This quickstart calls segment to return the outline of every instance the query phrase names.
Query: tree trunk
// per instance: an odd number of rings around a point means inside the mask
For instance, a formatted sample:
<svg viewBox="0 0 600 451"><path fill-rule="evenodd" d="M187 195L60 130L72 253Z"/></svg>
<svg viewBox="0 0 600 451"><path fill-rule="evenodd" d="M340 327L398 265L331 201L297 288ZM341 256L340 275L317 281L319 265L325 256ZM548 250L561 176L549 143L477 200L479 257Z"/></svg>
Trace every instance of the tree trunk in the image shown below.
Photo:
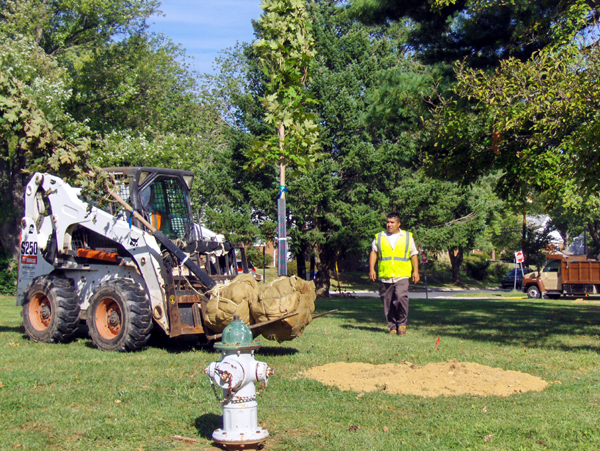
<svg viewBox="0 0 600 451"><path fill-rule="evenodd" d="M288 276L287 265L287 238L286 223L287 217L285 201L285 176L286 166L284 163L284 158L283 149L285 137L285 128L283 124L279 124L277 130L279 138L280 158L280 163L279 167L280 171L280 195L278 201L278 268L278 276Z"/></svg>
<svg viewBox="0 0 600 451"><path fill-rule="evenodd" d="M19 153L15 156L9 156L8 144L0 142L0 210L2 213L0 216L0 245L5 252L17 258L19 254L20 221L24 213L24 187L27 183L30 176L22 173L22 171L25 167L26 161L25 157Z"/></svg>
<svg viewBox="0 0 600 451"><path fill-rule="evenodd" d="M460 247L456 249L451 249L448 251L452 267L452 283L454 284L461 285L462 283L460 272L460 269L462 265L463 259L463 249L464 248Z"/></svg>
<svg viewBox="0 0 600 451"><path fill-rule="evenodd" d="M600 221L588 221L588 230L593 241L596 252L596 253L600 253Z"/></svg>
<svg viewBox="0 0 600 451"><path fill-rule="evenodd" d="M315 283L317 297L322 297L329 298L331 267L331 259L328 250L323 246L317 245L315 248L315 264L316 268Z"/></svg>
<svg viewBox="0 0 600 451"><path fill-rule="evenodd" d="M304 280L307 280L306 273L307 275L306 266L306 260L305 255L306 257L307 244L305 240L301 240L299 247L296 252L297 269L298 273L298 277Z"/></svg>

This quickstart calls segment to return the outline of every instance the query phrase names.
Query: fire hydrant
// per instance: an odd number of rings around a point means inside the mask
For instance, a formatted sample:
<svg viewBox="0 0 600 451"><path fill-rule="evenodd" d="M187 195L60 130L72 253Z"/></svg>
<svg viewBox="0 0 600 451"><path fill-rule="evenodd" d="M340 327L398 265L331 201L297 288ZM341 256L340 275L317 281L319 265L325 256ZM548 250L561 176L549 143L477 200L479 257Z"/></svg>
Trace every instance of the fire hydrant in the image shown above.
<svg viewBox="0 0 600 451"><path fill-rule="evenodd" d="M255 382L264 382L263 390L267 385L269 376L273 375L273 371L266 363L255 361L253 352L260 347L260 343L254 341L250 328L235 315L234 320L223 330L221 343L216 343L213 347L223 352L221 361L211 363L204 371L210 378L212 386L218 401L223 404L223 427L214 431L212 435L213 440L221 445L244 446L258 444L267 438L269 434L267 430L258 426L257 413L256 391ZM214 385L218 386L224 391L221 399L218 395Z"/></svg>

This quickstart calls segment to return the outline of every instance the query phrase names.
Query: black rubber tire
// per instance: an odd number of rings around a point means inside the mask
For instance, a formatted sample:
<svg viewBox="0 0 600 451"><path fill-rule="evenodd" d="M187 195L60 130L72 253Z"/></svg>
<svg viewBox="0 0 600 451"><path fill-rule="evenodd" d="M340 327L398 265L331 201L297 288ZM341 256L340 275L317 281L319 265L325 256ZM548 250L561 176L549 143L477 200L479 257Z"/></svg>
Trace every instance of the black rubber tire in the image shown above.
<svg viewBox="0 0 600 451"><path fill-rule="evenodd" d="M145 291L139 284L127 279L118 279L105 282L99 285L90 299L89 313L87 317L87 323L90 335L95 345L101 350L126 352L139 350L145 346L149 340L152 327L152 317L150 301Z"/></svg>
<svg viewBox="0 0 600 451"><path fill-rule="evenodd" d="M79 299L76 293L73 280L53 275L44 275L36 278L30 283L24 295L22 315L25 332L35 342L67 342L73 337L78 329L80 308Z"/></svg>
<svg viewBox="0 0 600 451"><path fill-rule="evenodd" d="M528 298L537 299L541 298L541 294L538 287L536 285L532 285L527 288L527 294Z"/></svg>

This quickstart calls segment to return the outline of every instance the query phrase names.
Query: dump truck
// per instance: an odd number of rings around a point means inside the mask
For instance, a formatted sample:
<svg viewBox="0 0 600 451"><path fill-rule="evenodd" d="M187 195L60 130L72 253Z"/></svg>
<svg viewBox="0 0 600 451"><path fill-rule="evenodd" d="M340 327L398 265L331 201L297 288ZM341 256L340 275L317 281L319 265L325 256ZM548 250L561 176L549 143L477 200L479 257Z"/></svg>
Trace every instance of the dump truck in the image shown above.
<svg viewBox="0 0 600 451"><path fill-rule="evenodd" d="M194 174L189 171L148 167L104 168L116 182L111 192L116 201L102 207L82 197L82 190L51 174L35 172L25 189L25 214L21 221L20 252L17 288L17 305L21 306L25 332L33 340L43 342L64 342L70 340L82 324L86 324L93 343L104 351L135 351L147 345L152 327L160 327L169 338L187 335L204 335L209 341L218 338L218 332L207 326L207 310L211 296L218 284L228 283L238 276L237 261L241 262L243 274L249 272L243 245L201 236L201 229L193 220L190 198ZM254 323L251 328L262 326Z"/></svg>
<svg viewBox="0 0 600 451"><path fill-rule="evenodd" d="M550 298L559 298L563 296L595 296L600 295L600 261L589 259L584 255L550 254L545 257L549 260L540 272L532 272L525 275L523 281L523 291L531 298L545 297Z"/></svg>

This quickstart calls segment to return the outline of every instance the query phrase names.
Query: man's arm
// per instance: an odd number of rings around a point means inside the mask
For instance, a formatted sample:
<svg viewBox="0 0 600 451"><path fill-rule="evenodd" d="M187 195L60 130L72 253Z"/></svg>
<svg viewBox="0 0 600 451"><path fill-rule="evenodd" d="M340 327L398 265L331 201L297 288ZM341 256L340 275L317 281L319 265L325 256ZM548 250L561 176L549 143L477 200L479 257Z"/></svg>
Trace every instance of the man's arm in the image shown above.
<svg viewBox="0 0 600 451"><path fill-rule="evenodd" d="M414 254L416 255L411 256L411 260L413 269L412 279L415 284L419 282L420 281L419 270L419 265L418 254Z"/></svg>
<svg viewBox="0 0 600 451"><path fill-rule="evenodd" d="M370 266L369 276L370 280L375 281L376 281L377 277L377 274L375 270L375 265L378 259L378 253L375 251L371 250L371 252L369 258L369 268Z"/></svg>

